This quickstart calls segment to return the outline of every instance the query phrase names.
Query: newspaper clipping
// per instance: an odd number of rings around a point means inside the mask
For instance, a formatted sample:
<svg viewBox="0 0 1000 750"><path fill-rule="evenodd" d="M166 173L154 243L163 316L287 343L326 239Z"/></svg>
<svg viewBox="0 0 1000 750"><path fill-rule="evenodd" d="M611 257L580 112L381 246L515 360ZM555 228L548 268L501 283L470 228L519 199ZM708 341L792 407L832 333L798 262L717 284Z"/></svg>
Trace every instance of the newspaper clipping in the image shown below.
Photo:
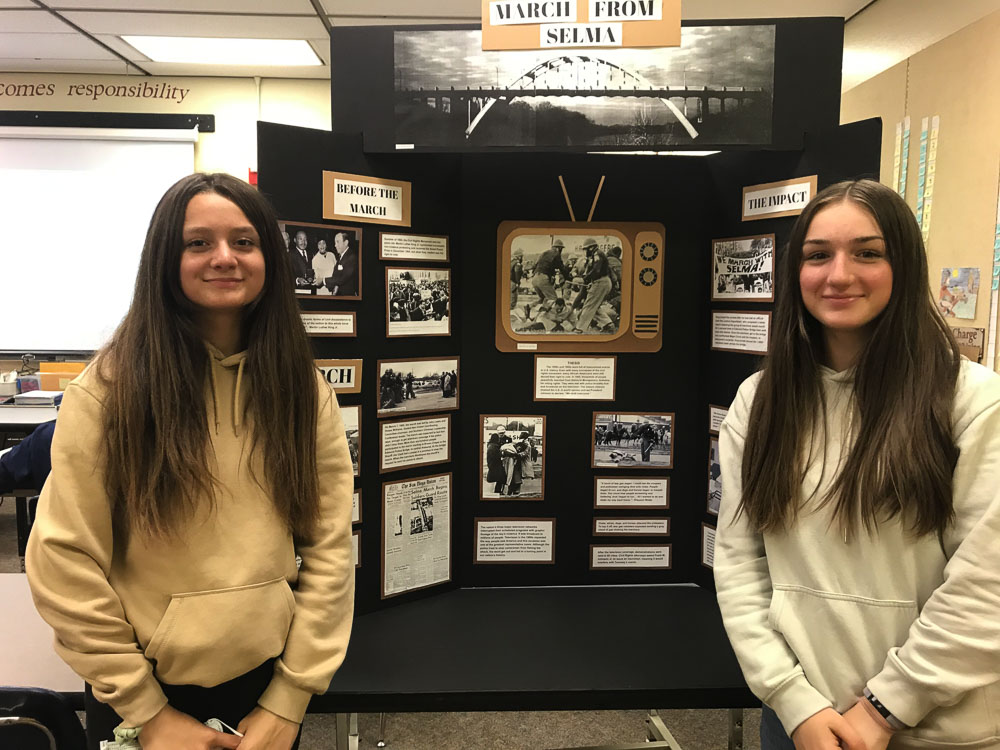
<svg viewBox="0 0 1000 750"><path fill-rule="evenodd" d="M554 550L555 518L478 518L474 521L476 526L475 549L475 560L476 564L495 563L522 564L527 563L550 564L554 562Z"/></svg>
<svg viewBox="0 0 1000 750"><path fill-rule="evenodd" d="M714 405L709 405L709 432L713 434L719 434L722 423L728 413L728 409L726 408Z"/></svg>
<svg viewBox="0 0 1000 750"><path fill-rule="evenodd" d="M767 235L713 240L713 276L712 301L738 300L767 302L773 300L774 234Z"/></svg>
<svg viewBox="0 0 1000 750"><path fill-rule="evenodd" d="M383 549L382 594L383 598L447 582L451 579L451 474L443 474L406 481L383 484Z"/></svg>
<svg viewBox="0 0 1000 750"><path fill-rule="evenodd" d="M350 455L352 463L354 476L360 476L360 406L342 406L340 410L345 429Z"/></svg>

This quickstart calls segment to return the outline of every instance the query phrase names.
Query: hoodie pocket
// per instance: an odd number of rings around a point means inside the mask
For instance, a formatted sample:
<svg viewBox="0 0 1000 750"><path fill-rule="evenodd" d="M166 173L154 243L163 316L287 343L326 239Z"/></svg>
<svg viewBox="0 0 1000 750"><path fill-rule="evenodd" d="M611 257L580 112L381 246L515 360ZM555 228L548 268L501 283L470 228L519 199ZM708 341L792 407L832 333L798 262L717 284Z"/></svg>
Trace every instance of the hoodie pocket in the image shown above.
<svg viewBox="0 0 1000 750"><path fill-rule="evenodd" d="M878 599L811 589L806 587L775 584L768 619L771 627L782 635L796 656L810 684L833 701L837 710L844 711L856 701L867 679L881 671L890 649L903 643L918 612L915 601Z"/></svg>
<svg viewBox="0 0 1000 750"><path fill-rule="evenodd" d="M229 588L172 595L171 600L145 650L146 657L155 662L155 673L159 679L168 684L191 684L211 687L241 675L282 652L294 613L294 597L285 579L278 578L265 582Z"/></svg>

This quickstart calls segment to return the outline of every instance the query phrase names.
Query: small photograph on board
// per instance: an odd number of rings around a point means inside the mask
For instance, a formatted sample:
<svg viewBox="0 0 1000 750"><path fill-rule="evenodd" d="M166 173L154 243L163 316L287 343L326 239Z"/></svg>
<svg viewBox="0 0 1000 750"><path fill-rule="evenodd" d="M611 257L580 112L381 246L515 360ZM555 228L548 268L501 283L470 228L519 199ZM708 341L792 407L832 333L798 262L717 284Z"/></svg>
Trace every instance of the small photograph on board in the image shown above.
<svg viewBox="0 0 1000 750"><path fill-rule="evenodd" d="M451 335L450 320L451 278L449 269L408 268L386 268L387 337Z"/></svg>
<svg viewBox="0 0 1000 750"><path fill-rule="evenodd" d="M734 300L769 302L774 300L773 285L774 253L775 238L773 234L712 240L713 266L712 301Z"/></svg>
<svg viewBox="0 0 1000 750"><path fill-rule="evenodd" d="M340 410L345 429L349 449L352 463L354 476L360 476L360 406L341 406Z"/></svg>
<svg viewBox="0 0 1000 750"><path fill-rule="evenodd" d="M378 385L378 417L401 413L417 413L458 409L459 403L459 357L434 359L416 358L378 361L379 380Z"/></svg>
<svg viewBox="0 0 1000 750"><path fill-rule="evenodd" d="M673 447L672 438L674 414L654 412L644 413L618 413L594 412L592 442L592 468L669 469L673 464Z"/></svg>
<svg viewBox="0 0 1000 750"><path fill-rule="evenodd" d="M510 327L517 333L540 336L574 334L618 334L621 310L622 242L617 235L580 235L524 234L515 238L512 245L510 276Z"/></svg>
<svg viewBox="0 0 1000 750"><path fill-rule="evenodd" d="M483 415L481 419L482 433L480 449L480 462L483 473L481 499L488 500L510 499L527 500L542 500L544 493L544 471L543 448L545 416Z"/></svg>
<svg viewBox="0 0 1000 750"><path fill-rule="evenodd" d="M708 488L707 511L712 514L718 515L721 506L722 492L721 467L719 456L719 439L713 436L710 440L709 473Z"/></svg>
<svg viewBox="0 0 1000 750"><path fill-rule="evenodd" d="M361 299L361 228L321 224L313 224L278 220L290 265L296 294L322 298Z"/></svg>
<svg viewBox="0 0 1000 750"><path fill-rule="evenodd" d="M941 276L941 283L938 302L941 313L946 317L962 319L974 319L980 282L980 272L978 268L943 268Z"/></svg>

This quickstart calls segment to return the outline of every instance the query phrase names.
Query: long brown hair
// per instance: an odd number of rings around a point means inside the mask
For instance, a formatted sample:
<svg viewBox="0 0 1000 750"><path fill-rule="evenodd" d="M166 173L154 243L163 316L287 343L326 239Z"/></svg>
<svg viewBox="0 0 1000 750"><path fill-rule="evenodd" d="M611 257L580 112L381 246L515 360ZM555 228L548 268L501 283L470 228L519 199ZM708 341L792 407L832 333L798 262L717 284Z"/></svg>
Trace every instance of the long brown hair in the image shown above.
<svg viewBox="0 0 1000 750"><path fill-rule="evenodd" d="M804 501L801 489L812 451L814 429L826 430L825 405L820 372L825 350L822 326L804 307L799 281L803 242L812 219L821 210L839 201L852 201L870 214L881 229L893 275L891 296L885 310L874 320L870 338L856 362L853 381L854 441L823 504L834 502L833 517L848 534L855 533L859 520L869 534L880 521L901 514L908 528L917 535L943 531L953 517L952 476L959 454L952 435L951 413L960 360L957 344L929 294L926 255L919 228L910 209L899 195L876 181L866 180L834 184L817 194L798 217L780 265L771 343L751 410L741 470L743 492L739 508L760 532L787 529Z"/></svg>
<svg viewBox="0 0 1000 750"><path fill-rule="evenodd" d="M317 384L310 346L300 319L284 245L273 209L264 197L244 182L226 174L194 174L180 180L165 193L155 210L146 235L130 309L107 345L96 356L98 371L107 391L103 410L105 487L112 504L115 533L126 539L132 530L151 536L170 536L205 498L213 499L215 479L209 468L210 438L204 389L210 366L209 355L194 317L195 308L181 290L180 275L184 219L189 200L201 193L218 193L238 206L258 233L265 264L265 280L260 296L243 311L242 335L247 344L245 414L252 430L250 458L261 455L265 476L253 478L271 492L277 512L296 536L306 537L318 514L318 479L316 463Z"/></svg>

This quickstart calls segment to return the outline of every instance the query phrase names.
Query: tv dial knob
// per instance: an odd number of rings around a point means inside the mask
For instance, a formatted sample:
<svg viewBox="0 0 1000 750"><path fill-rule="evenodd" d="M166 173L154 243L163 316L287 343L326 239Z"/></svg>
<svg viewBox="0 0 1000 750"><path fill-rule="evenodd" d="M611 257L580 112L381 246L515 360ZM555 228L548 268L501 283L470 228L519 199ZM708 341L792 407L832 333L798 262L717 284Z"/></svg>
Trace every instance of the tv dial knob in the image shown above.
<svg viewBox="0 0 1000 750"><path fill-rule="evenodd" d="M658 246L652 242L646 242L639 248L639 254L642 259L648 262L655 260L659 252Z"/></svg>
<svg viewBox="0 0 1000 750"><path fill-rule="evenodd" d="M647 267L640 270L639 275L639 280L642 285L647 286L651 286L657 281L658 275L655 269Z"/></svg>

